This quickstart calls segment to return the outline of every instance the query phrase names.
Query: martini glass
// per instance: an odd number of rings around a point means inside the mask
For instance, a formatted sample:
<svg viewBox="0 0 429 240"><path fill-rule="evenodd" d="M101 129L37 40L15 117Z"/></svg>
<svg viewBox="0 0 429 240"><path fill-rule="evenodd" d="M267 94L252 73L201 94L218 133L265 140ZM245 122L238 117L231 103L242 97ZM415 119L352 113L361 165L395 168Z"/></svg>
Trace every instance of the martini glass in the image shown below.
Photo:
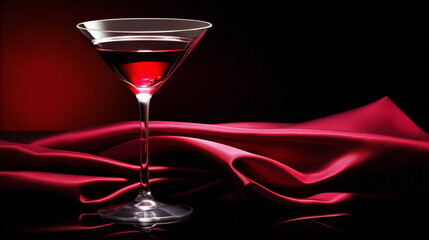
<svg viewBox="0 0 429 240"><path fill-rule="evenodd" d="M149 104L152 96L180 65L205 33L212 26L209 22L185 19L161 18L121 18L89 21L80 23L76 26L91 43L102 58L135 95L139 103L140 110L140 188L137 197L130 203L106 207L99 209L98 214L103 218L114 222L126 224L133 224L141 228L140 230L146 231L156 224L176 222L189 218L192 212L192 208L188 206L179 204L170 204L159 202L152 196L149 185L149 130L148 126L149 112Z"/></svg>

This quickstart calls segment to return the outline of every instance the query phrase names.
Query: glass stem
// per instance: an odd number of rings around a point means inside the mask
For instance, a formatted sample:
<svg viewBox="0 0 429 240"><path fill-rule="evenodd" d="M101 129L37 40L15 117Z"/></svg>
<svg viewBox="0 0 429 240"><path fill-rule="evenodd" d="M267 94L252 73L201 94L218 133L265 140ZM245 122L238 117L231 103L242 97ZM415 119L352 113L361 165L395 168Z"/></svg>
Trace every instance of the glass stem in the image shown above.
<svg viewBox="0 0 429 240"><path fill-rule="evenodd" d="M139 193L135 200L138 201L142 201L146 199L152 199L152 198L149 186L149 129L148 125L149 121L149 105L152 94L147 94L141 93L136 95L139 103L140 115L140 188Z"/></svg>

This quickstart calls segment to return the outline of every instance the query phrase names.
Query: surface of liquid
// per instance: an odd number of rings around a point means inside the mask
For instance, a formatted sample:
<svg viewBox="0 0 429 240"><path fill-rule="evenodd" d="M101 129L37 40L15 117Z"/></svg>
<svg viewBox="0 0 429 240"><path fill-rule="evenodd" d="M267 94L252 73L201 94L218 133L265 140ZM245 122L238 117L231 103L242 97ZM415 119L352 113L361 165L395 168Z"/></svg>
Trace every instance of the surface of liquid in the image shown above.
<svg viewBox="0 0 429 240"><path fill-rule="evenodd" d="M96 42L95 45L97 51L106 62L117 74L121 79L130 85L129 87L136 93L141 91L150 90L159 85L167 79L176 68L184 56L190 44L190 40L176 37L154 36L146 36L142 37L126 37L110 38Z"/></svg>

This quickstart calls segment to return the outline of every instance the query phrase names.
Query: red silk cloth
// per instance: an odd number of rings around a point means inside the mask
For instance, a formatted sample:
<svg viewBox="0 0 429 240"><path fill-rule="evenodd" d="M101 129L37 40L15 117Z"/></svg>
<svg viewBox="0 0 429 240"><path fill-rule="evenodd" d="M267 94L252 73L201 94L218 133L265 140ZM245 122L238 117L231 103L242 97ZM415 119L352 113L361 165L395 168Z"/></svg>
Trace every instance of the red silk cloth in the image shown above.
<svg viewBox="0 0 429 240"><path fill-rule="evenodd" d="M228 200L252 198L289 205L330 205L363 198L428 193L429 136L410 120L388 97L375 102L353 110L298 124L274 123L246 123L204 124L173 122L150 122L150 181L155 197L177 200L191 199L196 201L215 199ZM138 159L139 149L138 136L139 126L137 122L124 122L110 125L47 136L25 144L0 140L0 191L15 192L30 191L43 195L64 197L80 204L124 202L133 198L137 194L139 173Z"/></svg>

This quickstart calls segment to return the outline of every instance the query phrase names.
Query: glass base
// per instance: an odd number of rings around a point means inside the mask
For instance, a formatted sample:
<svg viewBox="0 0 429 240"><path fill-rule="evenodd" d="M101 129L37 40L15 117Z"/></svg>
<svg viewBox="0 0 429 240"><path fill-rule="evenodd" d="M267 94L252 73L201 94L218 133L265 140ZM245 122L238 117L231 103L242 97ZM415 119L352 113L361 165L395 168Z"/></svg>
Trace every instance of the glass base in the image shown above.
<svg viewBox="0 0 429 240"><path fill-rule="evenodd" d="M120 224L131 224L136 226L141 231L147 232L154 226L157 224L164 224L182 221L190 218L193 209L188 206L180 204L170 204L159 202L152 197L141 199L138 198L136 200L130 203L106 207L99 209L97 214L102 218Z"/></svg>

